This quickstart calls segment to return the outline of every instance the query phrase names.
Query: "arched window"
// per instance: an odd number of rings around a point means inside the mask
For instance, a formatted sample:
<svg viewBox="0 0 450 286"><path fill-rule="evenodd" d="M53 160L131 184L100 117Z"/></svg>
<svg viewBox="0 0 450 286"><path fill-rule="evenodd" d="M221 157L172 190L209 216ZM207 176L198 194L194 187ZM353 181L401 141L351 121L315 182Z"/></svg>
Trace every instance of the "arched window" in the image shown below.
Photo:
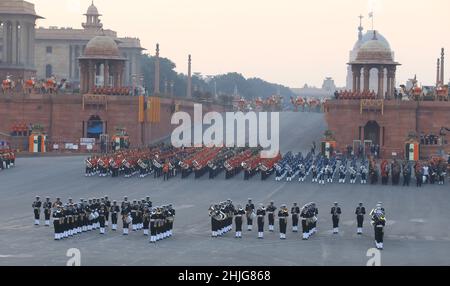
<svg viewBox="0 0 450 286"><path fill-rule="evenodd" d="M48 64L46 66L46 70L45 75L46 73L46 78L50 78L51 77L53 73L52 69L52 65Z"/></svg>

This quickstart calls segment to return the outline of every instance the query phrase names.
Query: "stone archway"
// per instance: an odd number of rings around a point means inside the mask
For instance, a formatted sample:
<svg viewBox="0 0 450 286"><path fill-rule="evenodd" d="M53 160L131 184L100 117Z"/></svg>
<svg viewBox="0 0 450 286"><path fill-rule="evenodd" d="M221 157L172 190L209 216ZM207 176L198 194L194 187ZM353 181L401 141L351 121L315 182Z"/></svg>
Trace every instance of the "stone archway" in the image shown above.
<svg viewBox="0 0 450 286"><path fill-rule="evenodd" d="M376 121L368 121L364 128L364 140L366 141L370 141L373 143L371 144L380 145L380 131L381 129L379 125Z"/></svg>
<svg viewBox="0 0 450 286"><path fill-rule="evenodd" d="M100 137L104 132L103 122L101 118L97 115L92 115L87 122L87 138L91 138L100 139Z"/></svg>

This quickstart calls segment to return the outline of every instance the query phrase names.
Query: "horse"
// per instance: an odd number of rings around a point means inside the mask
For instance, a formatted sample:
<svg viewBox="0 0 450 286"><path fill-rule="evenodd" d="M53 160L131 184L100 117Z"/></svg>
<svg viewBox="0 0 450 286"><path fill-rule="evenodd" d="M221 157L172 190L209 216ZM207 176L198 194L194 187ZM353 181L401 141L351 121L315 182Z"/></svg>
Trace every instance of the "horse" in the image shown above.
<svg viewBox="0 0 450 286"><path fill-rule="evenodd" d="M11 76L7 76L7 78L6 79L2 81L2 88L3 94L6 94L8 92L12 92L12 91L15 87L15 83L11 78Z"/></svg>

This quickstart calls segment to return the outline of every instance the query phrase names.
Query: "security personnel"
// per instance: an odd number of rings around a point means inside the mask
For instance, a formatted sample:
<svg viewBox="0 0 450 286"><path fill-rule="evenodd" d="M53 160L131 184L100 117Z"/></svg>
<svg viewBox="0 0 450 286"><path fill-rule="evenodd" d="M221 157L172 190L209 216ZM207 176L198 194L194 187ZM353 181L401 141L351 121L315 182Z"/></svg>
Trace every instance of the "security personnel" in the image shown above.
<svg viewBox="0 0 450 286"><path fill-rule="evenodd" d="M293 228L292 228L294 233L298 232L298 225L299 221L300 209L297 204L298 203L294 203L292 209L291 207L292 222Z"/></svg>
<svg viewBox="0 0 450 286"><path fill-rule="evenodd" d="M364 220L364 216L366 213L365 207L364 207L362 202L361 201L356 209L355 213L357 217L357 233L358 235L362 235L363 224Z"/></svg>
<svg viewBox="0 0 450 286"><path fill-rule="evenodd" d="M255 208L254 204L252 203L252 199L249 198L245 208L246 213L247 217L247 229L248 231L252 231L253 221L252 215L253 215Z"/></svg>
<svg viewBox="0 0 450 286"><path fill-rule="evenodd" d="M256 213L257 217L258 233L258 237L259 239L263 239L264 237L264 226L266 211L262 203L260 205Z"/></svg>
<svg viewBox="0 0 450 286"><path fill-rule="evenodd" d="M237 208L234 213L235 219L235 228L236 234L235 238L242 238L242 226L243 222L242 218L245 214L245 212L241 205L238 205Z"/></svg>
<svg viewBox="0 0 450 286"><path fill-rule="evenodd" d="M276 206L274 205L274 201L271 201L269 205L270 206L267 206L266 210L268 214L268 219L269 231L272 232L274 231L275 216Z"/></svg>
<svg viewBox="0 0 450 286"><path fill-rule="evenodd" d="M410 164L406 163L403 166L403 176L404 180L403 182L403 186L408 186L410 185L411 175L412 177L412 172Z"/></svg>
<svg viewBox="0 0 450 286"><path fill-rule="evenodd" d="M283 204L280 209L278 213L279 222L280 234L280 239L284 240L286 239L287 221L287 220L289 216L289 212L285 204Z"/></svg>
<svg viewBox="0 0 450 286"><path fill-rule="evenodd" d="M43 205L45 221L45 226L49 227L50 225L51 210L52 208L52 202L51 202L49 197L46 197L46 203L45 201Z"/></svg>
<svg viewBox="0 0 450 286"><path fill-rule="evenodd" d="M34 218L35 220L34 225L39 225L40 215L42 203L39 196L36 196L36 200L32 203L32 207L34 212Z"/></svg>
<svg viewBox="0 0 450 286"><path fill-rule="evenodd" d="M117 229L118 216L120 212L120 209L118 205L116 200L114 200L112 206L110 207L111 219L111 230L116 231Z"/></svg>
<svg viewBox="0 0 450 286"><path fill-rule="evenodd" d="M333 207L331 209L332 220L333 226L333 234L338 234L339 232L339 221L341 213L341 208L339 207L337 202L335 202Z"/></svg>

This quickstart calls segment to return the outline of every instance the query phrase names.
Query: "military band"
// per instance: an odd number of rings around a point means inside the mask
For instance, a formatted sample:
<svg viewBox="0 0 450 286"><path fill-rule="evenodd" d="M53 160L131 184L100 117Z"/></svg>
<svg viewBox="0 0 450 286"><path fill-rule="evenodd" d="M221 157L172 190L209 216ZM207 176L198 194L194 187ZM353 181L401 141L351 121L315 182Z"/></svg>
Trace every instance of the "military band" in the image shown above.
<svg viewBox="0 0 450 286"><path fill-rule="evenodd" d="M121 215L123 223L123 235L129 235L129 225L133 222L133 216L136 218L134 223L136 231L143 229L144 236L151 235L150 242L153 242L173 236L173 227L175 211L171 205L167 205L153 208L149 197L138 201L134 200L134 205L130 204L126 196L120 207L115 199L111 204L107 196L103 198L80 199L79 203L74 202L72 198L69 198L67 203L63 203L59 197L53 204L48 196L43 204L42 204L38 195L32 205L35 221L35 225L39 225L40 209L43 206L46 226L50 224L50 217L53 217L54 235L54 239L59 240L70 237L73 237L81 233L96 230L102 235L106 234L107 223L111 214L111 230L116 232L119 215Z"/></svg>

